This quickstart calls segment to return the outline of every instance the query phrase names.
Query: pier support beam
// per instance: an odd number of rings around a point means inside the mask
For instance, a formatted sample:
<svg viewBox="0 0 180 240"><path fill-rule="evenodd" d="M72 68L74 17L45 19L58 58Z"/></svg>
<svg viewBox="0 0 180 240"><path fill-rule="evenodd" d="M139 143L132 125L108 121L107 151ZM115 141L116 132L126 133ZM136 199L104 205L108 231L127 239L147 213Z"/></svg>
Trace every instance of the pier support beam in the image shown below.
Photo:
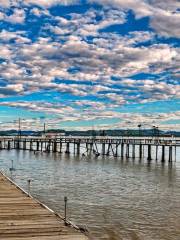
<svg viewBox="0 0 180 240"><path fill-rule="evenodd" d="M51 148L51 140L49 140L49 141L46 145L46 152L50 152Z"/></svg>
<svg viewBox="0 0 180 240"><path fill-rule="evenodd" d="M121 143L121 158L125 157L124 156L124 143Z"/></svg>
<svg viewBox="0 0 180 240"><path fill-rule="evenodd" d="M70 154L70 143L68 143L70 142L66 143L66 149L65 153L68 154Z"/></svg>
<svg viewBox="0 0 180 240"><path fill-rule="evenodd" d="M118 157L118 148L119 144L116 144L115 149L115 155L113 156Z"/></svg>
<svg viewBox="0 0 180 240"><path fill-rule="evenodd" d="M55 140L53 143L53 152L57 152L57 142Z"/></svg>
<svg viewBox="0 0 180 240"><path fill-rule="evenodd" d="M151 145L148 145L148 155L147 160L150 161L152 160L151 153Z"/></svg>
<svg viewBox="0 0 180 240"><path fill-rule="evenodd" d="M59 146L60 150L59 148L59 153L62 153L62 142L60 140L60 148Z"/></svg>
<svg viewBox="0 0 180 240"><path fill-rule="evenodd" d="M33 143L34 142L30 141L30 151L34 150L33 149Z"/></svg>
<svg viewBox="0 0 180 240"><path fill-rule="evenodd" d="M164 162L165 162L165 147L166 146L162 145L162 156L161 161Z"/></svg>
<svg viewBox="0 0 180 240"><path fill-rule="evenodd" d="M37 141L36 146L36 151L39 151L39 141Z"/></svg>
<svg viewBox="0 0 180 240"><path fill-rule="evenodd" d="M158 145L156 145L156 162L158 158Z"/></svg>
<svg viewBox="0 0 180 240"><path fill-rule="evenodd" d="M81 154L80 153L80 143L77 143L77 155Z"/></svg>
<svg viewBox="0 0 180 240"><path fill-rule="evenodd" d="M126 144L126 157L129 158L129 144Z"/></svg>
<svg viewBox="0 0 180 240"><path fill-rule="evenodd" d="M135 144L133 144L132 147L132 158L135 159Z"/></svg>
<svg viewBox="0 0 180 240"><path fill-rule="evenodd" d="M11 148L11 143L12 142L8 141L8 150L12 149Z"/></svg>
<svg viewBox="0 0 180 240"><path fill-rule="evenodd" d="M109 156L110 154L110 150L111 144L109 142L107 151L106 155Z"/></svg>
<svg viewBox="0 0 180 240"><path fill-rule="evenodd" d="M41 141L41 153L43 150L43 141Z"/></svg>
<svg viewBox="0 0 180 240"><path fill-rule="evenodd" d="M23 150L26 150L26 140L24 140L23 143Z"/></svg>
<svg viewBox="0 0 180 240"><path fill-rule="evenodd" d="M169 146L169 162L172 162L172 146Z"/></svg>
<svg viewBox="0 0 180 240"><path fill-rule="evenodd" d="M142 159L142 144L140 144L139 147L139 158Z"/></svg>
<svg viewBox="0 0 180 240"><path fill-rule="evenodd" d="M93 143L88 144L90 145L89 151L90 149L90 155L92 153L93 149Z"/></svg>
<svg viewBox="0 0 180 240"><path fill-rule="evenodd" d="M20 149L20 141L18 139L16 142L16 149Z"/></svg>
<svg viewBox="0 0 180 240"><path fill-rule="evenodd" d="M102 143L102 155L105 155L105 145L106 147L105 143Z"/></svg>

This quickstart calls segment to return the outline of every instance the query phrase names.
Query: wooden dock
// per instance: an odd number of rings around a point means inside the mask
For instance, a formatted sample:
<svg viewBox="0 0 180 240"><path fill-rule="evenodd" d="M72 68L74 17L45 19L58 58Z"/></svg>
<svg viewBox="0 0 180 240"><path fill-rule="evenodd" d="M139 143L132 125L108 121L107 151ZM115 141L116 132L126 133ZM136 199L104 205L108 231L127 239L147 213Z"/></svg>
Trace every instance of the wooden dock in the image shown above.
<svg viewBox="0 0 180 240"><path fill-rule="evenodd" d="M0 173L0 240L87 240L88 238L82 233L71 226L65 226L64 221L53 212L31 197L21 190L21 189Z"/></svg>

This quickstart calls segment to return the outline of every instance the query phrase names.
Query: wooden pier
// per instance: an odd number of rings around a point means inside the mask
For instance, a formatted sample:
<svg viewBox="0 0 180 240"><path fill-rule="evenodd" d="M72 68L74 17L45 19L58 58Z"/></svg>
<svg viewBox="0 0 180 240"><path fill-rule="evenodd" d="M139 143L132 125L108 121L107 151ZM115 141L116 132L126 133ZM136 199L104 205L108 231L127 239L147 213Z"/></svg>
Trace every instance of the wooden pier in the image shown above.
<svg viewBox="0 0 180 240"><path fill-rule="evenodd" d="M97 137L76 137L71 137L50 138L38 137L0 137L0 149L8 149L6 150L14 149L23 150L38 151L60 153L65 152L63 153L69 154L71 153L79 155L80 154L90 154L92 153L96 156L102 155L106 156L110 156L125 158L134 158L138 157L140 160L146 156L148 161L153 161L152 152L155 152L155 160L160 159L163 163L166 159L170 162L174 160L176 155L176 149L180 147L180 138L166 137L167 138L161 137Z"/></svg>
<svg viewBox="0 0 180 240"><path fill-rule="evenodd" d="M69 226L65 226L64 221L52 211L44 206L44 205L35 200L24 192L3 175L0 172L0 239L3 240L87 240L88 238L79 231L74 228Z"/></svg>

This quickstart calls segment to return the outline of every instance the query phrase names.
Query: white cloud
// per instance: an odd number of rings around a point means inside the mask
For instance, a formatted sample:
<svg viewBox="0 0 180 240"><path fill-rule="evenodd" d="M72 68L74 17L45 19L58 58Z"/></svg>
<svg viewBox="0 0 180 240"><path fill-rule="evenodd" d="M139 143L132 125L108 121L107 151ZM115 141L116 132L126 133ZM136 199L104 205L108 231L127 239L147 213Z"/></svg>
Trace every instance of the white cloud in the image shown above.
<svg viewBox="0 0 180 240"><path fill-rule="evenodd" d="M9 22L13 24L18 24L16 23L20 24L24 23L26 15L25 16L25 11L22 9L16 8L15 10L14 8L13 14L12 14L8 16L9 15L4 15L4 19L2 20Z"/></svg>
<svg viewBox="0 0 180 240"><path fill-rule="evenodd" d="M2 30L0 33L0 39L2 42L6 42L7 43L12 40L15 40L17 44L18 43L22 43L21 44L25 43L29 43L32 41L28 38L23 36L24 34L24 32L20 31L15 32L11 32L6 30Z"/></svg>
<svg viewBox="0 0 180 240"><path fill-rule="evenodd" d="M152 10L150 5L146 4L148 3L142 0L109 0L89 0L90 3L94 2L98 4L107 5L110 7L113 7L111 6L118 8L125 9L127 10L132 9L136 12L136 16L139 17L148 16L152 14Z"/></svg>
<svg viewBox="0 0 180 240"><path fill-rule="evenodd" d="M53 114L60 115L67 113L71 113L72 114L74 110L72 107L63 105L62 104L58 104L41 101L33 102L18 101L20 102L4 102L0 104L3 106L7 106L16 108L20 108L28 110L35 112L41 112ZM16 88L17 90L17 86L10 86L11 89ZM18 86L19 89L18 90L20 91L22 87L23 86Z"/></svg>
<svg viewBox="0 0 180 240"><path fill-rule="evenodd" d="M66 127L66 129L86 130L91 128L93 122L100 119L102 123L96 124L96 129L137 129L137 124L141 124L143 128L150 128L154 125L158 126L160 130L180 130L180 124L167 124L167 121L178 121L180 118L180 113L179 111L163 113L122 113L104 108L103 103L98 103L91 101L87 101L75 102L75 104L83 108L83 112L77 109L70 106L66 106L62 104L49 103L47 102L40 101L36 102L19 102L15 103L11 102L1 102L0 105L5 106L13 107L18 109L20 108L29 110L35 112L39 112L47 114L45 119L38 118L34 119L22 119L22 129L28 129L43 130L43 121L51 128L61 128L61 123L69 121L77 121L86 122L87 127L82 126L84 125L78 124L78 127ZM8 123L1 123L1 128L6 129L12 129L12 122ZM13 122L13 126L18 128L18 121ZM117 122L112 124L110 120L116 118ZM106 120L106 124L103 123L104 118ZM54 117L51 115L54 114Z"/></svg>
<svg viewBox="0 0 180 240"><path fill-rule="evenodd" d="M160 36L161 35L167 37L175 37L179 38L180 36L180 30L179 26L180 18L180 13L172 13L166 10L160 10L156 12L155 13L151 19L151 24L152 28L156 30Z"/></svg>
<svg viewBox="0 0 180 240"><path fill-rule="evenodd" d="M36 7L35 6L32 10L31 8L31 13L38 17L39 17L43 15L50 16L50 15L49 11L45 9L45 10L40 9Z"/></svg>
<svg viewBox="0 0 180 240"><path fill-rule="evenodd" d="M24 88L23 90L23 85L21 84L9 84L4 87L0 87L0 95L1 93L2 97L5 96L9 96L18 94L22 94L20 93L23 92Z"/></svg>
<svg viewBox="0 0 180 240"><path fill-rule="evenodd" d="M48 8L55 5L70 5L80 2L77 0L37 0L39 1L35 0L24 0L24 3L28 5L36 5L42 7Z"/></svg>
<svg viewBox="0 0 180 240"><path fill-rule="evenodd" d="M10 0L0 0L0 6L4 8L6 8L10 7Z"/></svg>
<svg viewBox="0 0 180 240"><path fill-rule="evenodd" d="M82 15L73 13L63 17L54 17L45 9L34 7L29 11L38 17L45 13L49 18L49 23L42 26L39 33L40 37L32 41L28 37L28 31L12 31L2 30L0 33L0 39L2 43L0 54L1 58L5 60L0 66L0 74L2 79L6 81L7 86L3 87L4 93L1 97L11 94L27 94L40 91L56 91L59 93L69 93L75 96L85 97L89 95L93 96L98 99L107 98L110 104L114 104L115 107L130 102L146 102L174 98L179 97L178 79L176 82L166 82L165 77L163 84L161 79L152 80L146 79L142 81L135 81L130 78L133 74L146 73L159 74L167 71L173 76L177 76L178 70L179 49L167 44L153 44L154 33L146 31L135 31L122 36L115 33L98 32L103 28L118 23L123 23L127 20L124 9L135 5L140 1L113 1L114 7L105 7L98 11L94 9L90 9ZM145 13L151 15L151 24L156 13L164 14L165 10L157 5L157 11L155 11L154 3L149 7L148 2L144 3L141 1L139 12L146 7L151 13ZM8 21L21 22L25 16L26 9L15 8L14 13L8 17ZM135 45L152 40L152 45L144 47ZM20 91L10 91L9 86L22 86ZM39 1L38 4L56 4L52 0L48 3L44 1ZM107 4L111 1L100 1L100 3ZM89 43L88 36L93 36L93 38ZM112 76L120 80L111 80ZM33 1L26 1L30 6ZM47 33L48 30L57 35ZM119 10L114 6L120 6ZM59 80L59 82L55 82L55 78ZM171 5L171 10L175 8ZM172 13L169 13L171 18Z"/></svg>
<svg viewBox="0 0 180 240"><path fill-rule="evenodd" d="M0 54L5 57L12 60L0 66L0 75L4 78L11 84L23 84L24 94L44 90L49 90L70 93L76 96L82 96L93 95L100 98L106 97L115 103L120 105L132 100L131 92L135 94L134 101L151 101L179 97L178 93L179 89L171 83L164 83L164 85L157 81L154 82L147 80L143 82L130 80L132 79L113 82L111 76L121 77L120 78L143 72L150 73L158 73L172 67L176 68L178 55L177 49L171 47L166 44L156 44L149 47L134 47L129 45L128 41L118 41L118 38L110 48L106 48L106 44L102 46L97 42L94 44L89 44L77 36L71 36L67 38L65 43L56 42L52 42L50 38L39 38L37 42L32 43L18 33L6 32L0 32L0 38L5 39L16 38L16 48L9 45L3 45L3 49ZM55 83L53 79L72 80L78 82L78 84L72 83ZM72 66L80 70L73 72L68 71ZM110 85L113 83L120 86L115 88ZM103 91L107 92L104 94L98 94ZM92 83L86 85L86 81ZM20 45L18 48L17 41ZM123 88L123 92L119 90ZM135 38L138 36L135 33Z"/></svg>
<svg viewBox="0 0 180 240"><path fill-rule="evenodd" d="M0 45L0 58L5 59L10 59L12 53L9 47L10 46L5 45L1 46L3 45Z"/></svg>
<svg viewBox="0 0 180 240"><path fill-rule="evenodd" d="M121 0L89 0L89 2L94 2L102 5L109 6L110 9L113 5L113 7L122 10L127 10L131 9L135 12L136 18L140 18L142 17L149 16L151 21L150 22L151 27L155 29L158 34L167 37L175 37L179 38L180 34L178 24L180 21L180 14L178 10L180 8L180 4L179 1L173 0L164 0L166 1L158 0L152 0L148 1L142 0L125 0L127 1Z"/></svg>

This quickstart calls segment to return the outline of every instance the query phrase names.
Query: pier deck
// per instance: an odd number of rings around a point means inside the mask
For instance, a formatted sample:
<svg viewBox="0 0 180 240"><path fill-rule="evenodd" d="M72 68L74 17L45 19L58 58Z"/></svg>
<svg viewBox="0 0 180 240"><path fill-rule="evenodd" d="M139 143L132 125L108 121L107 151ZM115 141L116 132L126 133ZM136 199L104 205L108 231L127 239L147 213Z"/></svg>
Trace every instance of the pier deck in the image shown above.
<svg viewBox="0 0 180 240"><path fill-rule="evenodd" d="M47 209L42 205L22 191L15 185L11 182L4 176L0 172L0 240L87 240L88 238L84 235L72 227L65 226L64 221L54 213Z"/></svg>

